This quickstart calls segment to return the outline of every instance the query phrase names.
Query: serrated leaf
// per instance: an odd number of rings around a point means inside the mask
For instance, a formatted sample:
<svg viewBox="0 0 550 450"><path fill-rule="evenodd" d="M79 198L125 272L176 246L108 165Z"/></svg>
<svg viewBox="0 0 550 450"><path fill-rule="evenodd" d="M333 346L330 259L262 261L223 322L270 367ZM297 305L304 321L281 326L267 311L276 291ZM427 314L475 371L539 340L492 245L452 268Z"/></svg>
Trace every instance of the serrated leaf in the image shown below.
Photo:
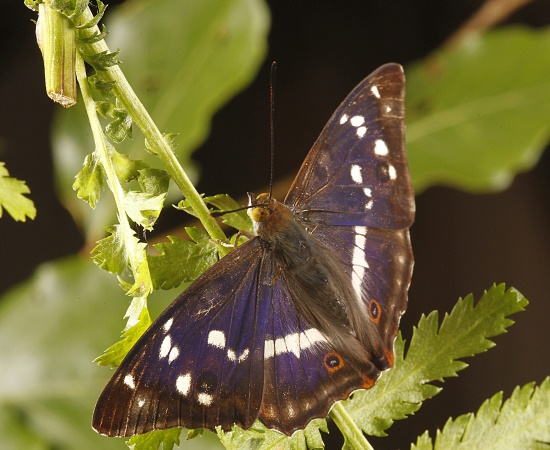
<svg viewBox="0 0 550 450"><path fill-rule="evenodd" d="M163 450L173 450L174 445L178 446L180 442L179 438L182 430L179 427L166 430L159 430L135 436L126 441L127 446L135 450L156 450L160 448Z"/></svg>
<svg viewBox="0 0 550 450"><path fill-rule="evenodd" d="M217 432L221 442L227 450L269 450L273 449L282 450L305 450L324 449L324 444L319 430L329 433L325 419L315 419L309 423L305 429L296 432L290 437L276 431L268 429L264 424L257 420L248 430L244 430L238 427L234 426L230 432L224 432L219 428Z"/></svg>
<svg viewBox="0 0 550 450"><path fill-rule="evenodd" d="M140 176L140 171L147 168L147 164L139 160L132 160L129 155L118 152L111 146L109 146L109 154L113 162L113 165L118 178L122 182L127 182L137 178Z"/></svg>
<svg viewBox="0 0 550 450"><path fill-rule="evenodd" d="M104 39L108 34L108 32L104 24L102 26L102 32L98 31L87 37L78 37L79 42L83 44L92 44L100 41Z"/></svg>
<svg viewBox="0 0 550 450"><path fill-rule="evenodd" d="M119 50L113 52L105 51L95 54L89 53L86 51L82 51L81 53L85 61L93 67L98 71L102 71L108 68L121 63L118 59Z"/></svg>
<svg viewBox="0 0 550 450"><path fill-rule="evenodd" d="M454 420L449 418L442 431L438 430L434 446L426 431L411 448L416 450L441 449L489 449L499 450L532 449L547 449L550 444L550 378L546 378L538 388L532 383L516 388L508 400L502 405L502 392L495 394L492 398L485 401L476 414L469 414L463 415Z"/></svg>
<svg viewBox="0 0 550 450"><path fill-rule="evenodd" d="M97 74L93 74L87 78L90 85L99 93L104 97L108 97L112 95L112 90L116 82L107 82L102 80Z"/></svg>
<svg viewBox="0 0 550 450"><path fill-rule="evenodd" d="M100 20L101 20L108 5L106 5L100 0L96 0L97 10L98 8L98 13L90 20L84 24L81 25L76 27L78 29L90 28L98 24Z"/></svg>
<svg viewBox="0 0 550 450"><path fill-rule="evenodd" d="M154 224L158 218L163 207L166 194L162 194L155 196L148 193L130 191L125 193L123 204L127 215L136 223L142 226L146 230L152 230Z"/></svg>
<svg viewBox="0 0 550 450"><path fill-rule="evenodd" d="M381 436L385 435L384 431L396 420L402 419L418 410L423 401L437 394L442 389L429 383L449 377L454 376L468 365L459 359L489 350L494 344L489 338L503 333L514 322L506 316L523 310L529 302L514 288L506 289L504 283L491 287L474 307L473 295L468 295L464 300L460 299L450 314L446 314L440 328L437 311L433 312L427 317L423 316L415 330L405 358L403 358L405 344L399 335L395 343L395 363L393 368L382 375L372 389L355 393L351 401L346 402L346 409L355 421L367 434Z"/></svg>
<svg viewBox="0 0 550 450"><path fill-rule="evenodd" d="M154 196L168 193L170 175L165 170L150 168L139 169L138 182L142 190Z"/></svg>
<svg viewBox="0 0 550 450"><path fill-rule="evenodd" d="M135 236L135 232L132 231L132 236L123 236L122 227L119 224L106 227L105 228L110 235L98 241L96 247L91 251L92 260L102 269L115 274L120 274L127 268L127 259L125 251L125 239L133 239L136 247L144 249L146 244L141 243Z"/></svg>
<svg viewBox="0 0 550 450"><path fill-rule="evenodd" d="M428 59L406 68L407 84L406 110L407 114L407 142L409 163L416 193L434 184L443 184L475 192L502 190L510 184L515 174L529 169L537 162L548 141L550 133L550 79L546 76L550 71L550 52L546 51L550 44L550 29L515 28L507 27L464 40L457 47L438 51Z"/></svg>
<svg viewBox="0 0 550 450"><path fill-rule="evenodd" d="M101 356L97 357L94 361L99 365L105 366L118 367L126 355L133 346L145 331L151 325L151 319L147 308L142 307L138 319L128 328L123 332L120 340L108 348Z"/></svg>
<svg viewBox="0 0 550 450"><path fill-rule="evenodd" d="M118 144L122 142L127 138L132 138L132 120L127 111L123 109L119 108L114 108L111 113L114 120L112 121L106 126L105 131L106 135L114 142Z"/></svg>
<svg viewBox="0 0 550 450"><path fill-rule="evenodd" d="M212 242L205 231L197 228L186 228L186 232L195 241L192 242L172 236L167 236L171 243L163 243L155 244L154 247L162 253L158 256L148 255L147 257L152 278L154 289L171 289L178 286L183 282L188 282L193 281L197 278L207 269L217 261L218 257L216 245Z"/></svg>
<svg viewBox="0 0 550 450"><path fill-rule="evenodd" d="M252 233L254 232L253 228L252 221L248 215L246 210L236 212L222 215L223 223L224 223L240 231L243 230ZM220 211L228 211L243 207L240 204L227 194L220 194L218 195L205 197L204 201L208 204L215 206Z"/></svg>
<svg viewBox="0 0 550 450"><path fill-rule="evenodd" d="M83 167L76 176L72 188L76 191L76 195L81 199L85 201L93 208L95 208L104 187L105 179L103 168L97 156L96 151L86 156Z"/></svg>
<svg viewBox="0 0 550 450"><path fill-rule="evenodd" d="M36 210L33 201L23 195L30 193L30 190L24 181L9 177L9 172L5 167L5 163L0 162L0 217L2 217L3 207L13 219L17 221L26 221L27 217L33 220L36 216Z"/></svg>

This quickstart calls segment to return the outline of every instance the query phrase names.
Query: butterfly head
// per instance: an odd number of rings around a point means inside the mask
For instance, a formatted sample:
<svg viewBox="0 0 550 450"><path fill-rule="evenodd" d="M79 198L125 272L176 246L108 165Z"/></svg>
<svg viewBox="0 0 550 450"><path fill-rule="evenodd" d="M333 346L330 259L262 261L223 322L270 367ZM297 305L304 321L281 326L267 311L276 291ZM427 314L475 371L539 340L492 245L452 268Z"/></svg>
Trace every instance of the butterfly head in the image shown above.
<svg viewBox="0 0 550 450"><path fill-rule="evenodd" d="M249 200L249 205L248 214L254 222L255 228L257 224L262 223L269 219L271 212L269 205L271 201L269 194L265 193L259 194L257 197L256 195L248 192Z"/></svg>

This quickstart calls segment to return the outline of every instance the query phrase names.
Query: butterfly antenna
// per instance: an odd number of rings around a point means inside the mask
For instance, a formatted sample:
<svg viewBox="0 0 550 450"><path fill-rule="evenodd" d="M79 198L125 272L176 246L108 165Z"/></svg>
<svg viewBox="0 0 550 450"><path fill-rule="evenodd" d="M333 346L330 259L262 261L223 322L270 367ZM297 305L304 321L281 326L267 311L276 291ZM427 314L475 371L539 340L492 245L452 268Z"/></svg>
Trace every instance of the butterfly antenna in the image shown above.
<svg viewBox="0 0 550 450"><path fill-rule="evenodd" d="M274 118L275 106L275 97L274 93L275 87L277 65L276 61L273 61L271 66L270 79L270 171L269 194L269 199L272 199L272 194L274 174L275 146Z"/></svg>

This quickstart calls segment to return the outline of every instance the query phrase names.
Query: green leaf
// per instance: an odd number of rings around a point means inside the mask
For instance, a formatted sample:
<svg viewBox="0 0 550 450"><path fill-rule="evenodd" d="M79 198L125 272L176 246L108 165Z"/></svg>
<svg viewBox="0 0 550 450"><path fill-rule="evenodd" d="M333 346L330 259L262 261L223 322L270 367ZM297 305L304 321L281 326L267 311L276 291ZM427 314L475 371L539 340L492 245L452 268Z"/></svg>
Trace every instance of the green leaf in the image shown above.
<svg viewBox="0 0 550 450"><path fill-rule="evenodd" d="M92 44L98 42L102 40L107 36L108 32L104 24L102 26L102 30L100 33L99 31L95 33L88 37L82 38L78 38L81 43L86 44Z"/></svg>
<svg viewBox="0 0 550 450"><path fill-rule="evenodd" d="M438 430L435 442L435 448L445 449L492 449L496 450L535 449L547 449L550 442L550 378L546 378L538 388L532 383L516 388L508 400L502 405L502 392L496 394L490 399L484 402L476 414L468 414L461 416L454 420L449 419L442 431ZM434 448L431 438L426 433L417 440L417 445L411 445L411 449L426 450Z"/></svg>
<svg viewBox="0 0 550 450"><path fill-rule="evenodd" d="M460 299L450 314L446 314L439 328L437 311L432 312L428 317L423 316L415 330L405 358L403 360L404 342L399 335L395 343L395 363L393 368L382 375L372 389L355 393L351 401L346 402L346 408L359 427L369 435L385 436L384 430L390 427L394 420L402 419L418 410L423 401L435 395L442 389L430 383L454 376L468 365L459 359L488 350L495 345L489 338L504 333L514 322L506 316L523 310L529 302L514 288L506 290L504 284L499 284L486 291L475 307L472 294L464 299Z"/></svg>
<svg viewBox="0 0 550 450"><path fill-rule="evenodd" d="M105 228L110 235L98 241L96 247L92 250L91 255L94 262L102 269L115 274L120 274L127 268L127 260L124 245L125 240L123 234L122 228L119 224L106 227ZM140 243L134 232L130 239L134 239L137 245L144 249L146 244Z"/></svg>
<svg viewBox="0 0 550 450"><path fill-rule="evenodd" d="M324 449L324 444L319 430L329 433L325 419L315 419L309 423L307 427L303 430L298 431L289 437L283 434L267 428L264 424L257 420L252 427L247 430L234 426L230 432L223 432L220 428L217 431L220 440L226 449L245 450L269 450L273 449L282 450L293 450Z"/></svg>
<svg viewBox="0 0 550 450"><path fill-rule="evenodd" d="M151 325L151 319L147 308L141 308L138 320L123 332L121 340L112 345L100 356L94 360L98 365L115 367L119 366L125 356L145 331ZM127 312L126 317L129 316ZM133 302L138 300L134 299Z"/></svg>
<svg viewBox="0 0 550 450"><path fill-rule="evenodd" d="M75 27L79 29L90 28L98 24L100 20L101 20L108 5L106 5L99 0L96 0L97 10L98 8L98 13L89 21L82 25Z"/></svg>
<svg viewBox="0 0 550 450"><path fill-rule="evenodd" d="M193 281L197 278L207 269L217 261L218 257L216 245L210 239L207 233L203 230L196 228L186 228L186 231L195 243L172 236L168 236L170 243L161 243L153 245L161 254L157 256L148 255L147 257L153 282L154 289L170 289L178 286L183 282L188 282Z"/></svg>
<svg viewBox="0 0 550 450"><path fill-rule="evenodd" d="M172 450L175 445L179 445L180 441L179 437L182 430L179 428L173 428L173 429L154 431L145 434L132 437L126 443L128 447L134 450L156 450L160 448L163 450Z"/></svg>
<svg viewBox="0 0 550 450"><path fill-rule="evenodd" d="M87 155L84 161L84 166L77 175L72 186L79 198L85 201L93 208L95 208L101 194L105 181L105 175L96 153L94 152Z"/></svg>
<svg viewBox="0 0 550 450"><path fill-rule="evenodd" d="M407 82L406 110L407 114L407 139L409 162L414 185L417 193L434 184L443 184L475 192L502 190L510 184L515 174L533 167L547 144L550 132L550 80L547 75L550 71L550 29L533 29L508 27L465 40L458 47L437 52L430 58L406 68Z"/></svg>
<svg viewBox="0 0 550 450"><path fill-rule="evenodd" d="M246 210L236 212L223 215L223 223L224 223L240 231L243 230L253 234L254 231L252 221L248 215ZM220 194L218 195L205 197L204 201L208 204L215 206L219 211L227 211L236 209L242 207L242 206L227 194Z"/></svg>
<svg viewBox="0 0 550 450"><path fill-rule="evenodd" d="M24 181L9 177L9 172L5 167L5 163L0 162L0 218L3 212L2 208L5 208L12 218L17 221L26 221L27 217L33 220L36 216L36 209L32 201L23 195L30 193L30 190Z"/></svg>
<svg viewBox="0 0 550 450"><path fill-rule="evenodd" d="M143 161L130 159L129 155L123 154L118 152L112 147L110 147L110 153L117 176L121 182L127 182L137 178L140 176L140 171L147 168L147 166Z"/></svg>
<svg viewBox="0 0 550 450"><path fill-rule="evenodd" d="M125 193L124 200L124 208L129 217L136 223L142 226L146 230L152 230L153 226L161 212L166 194L162 194L155 196L148 193L130 191Z"/></svg>
<svg viewBox="0 0 550 450"><path fill-rule="evenodd" d="M112 10L106 15L110 47L124 50L123 71L160 129L170 133L177 133L173 147L191 179L196 181L197 174L190 157L193 150L204 141L208 133L212 116L219 108L252 80L266 52L269 23L268 10L263 0L185 0L158 0L141 4L139 8L120 7ZM67 206L78 221L90 214L81 202L72 202L73 192L65 192L68 181L73 179L86 155L85 149L93 148L87 117L78 105L56 116L53 137L54 157L60 191ZM156 157L147 151L142 140L136 138L134 129L134 140L126 140L116 148L136 160L142 160L153 168L164 169ZM116 220L114 207L111 203L111 216L99 224L99 228ZM174 190L169 201L176 202L178 193ZM97 228L89 228L88 233L97 232ZM101 202L97 209L103 208L106 202Z"/></svg>
<svg viewBox="0 0 550 450"><path fill-rule="evenodd" d="M106 135L114 142L118 144L124 141L127 137L131 139L132 137L132 120L128 113L125 109L119 108L114 108L112 111L112 115L115 119L106 126L105 131Z"/></svg>
<svg viewBox="0 0 550 450"><path fill-rule="evenodd" d="M109 67L119 64L121 61L118 60L118 55L120 52L119 50L112 52L105 51L100 53L94 54L82 51L81 53L85 61L98 71L106 70Z"/></svg>
<svg viewBox="0 0 550 450"><path fill-rule="evenodd" d="M145 168L139 170L138 182L142 190L154 196L168 193L170 177L167 171L151 168Z"/></svg>

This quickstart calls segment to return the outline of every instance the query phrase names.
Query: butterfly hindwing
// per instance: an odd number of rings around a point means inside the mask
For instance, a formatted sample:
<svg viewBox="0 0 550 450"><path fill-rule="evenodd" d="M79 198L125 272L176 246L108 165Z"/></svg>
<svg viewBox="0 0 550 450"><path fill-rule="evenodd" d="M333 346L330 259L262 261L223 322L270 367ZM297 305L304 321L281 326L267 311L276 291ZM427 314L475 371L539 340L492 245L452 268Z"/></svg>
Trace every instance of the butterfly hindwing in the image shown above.
<svg viewBox="0 0 550 450"><path fill-rule="evenodd" d="M354 360L334 347L329 337L307 321L296 306L296 302L287 286L284 277L279 277L274 281L271 307L266 336L264 369L265 379L262 407L259 418L270 428L274 428L288 434L303 428L312 419L325 417L332 406L336 401L344 399L354 390L370 387L379 374L379 370L369 361L359 362Z"/></svg>

